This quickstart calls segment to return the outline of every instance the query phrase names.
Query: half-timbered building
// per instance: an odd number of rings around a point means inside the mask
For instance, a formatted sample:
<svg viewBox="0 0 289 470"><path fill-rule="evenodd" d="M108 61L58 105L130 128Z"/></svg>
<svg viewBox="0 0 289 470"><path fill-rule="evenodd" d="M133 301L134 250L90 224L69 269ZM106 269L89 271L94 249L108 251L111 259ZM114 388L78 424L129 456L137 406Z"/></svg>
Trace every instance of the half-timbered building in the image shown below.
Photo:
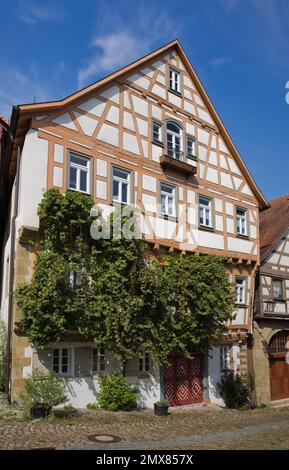
<svg viewBox="0 0 289 470"><path fill-rule="evenodd" d="M258 403L267 403L289 398L289 263L289 194L270 201L270 207L260 213L260 260L261 264L256 279L256 290L254 314L254 371L257 397Z"/></svg>
<svg viewBox="0 0 289 470"><path fill-rule="evenodd" d="M172 358L170 367L163 369L144 353L143 360L128 361L125 373L138 381L141 392L141 405L150 406L163 396L175 404L191 403L206 400L220 402L217 385L224 370L232 369L246 375L252 363L250 344L252 329L251 301L254 290L254 277L259 261L259 209L266 207L266 201L256 185L188 59L178 41L174 41L122 69L60 101L15 106L12 116L14 134L10 157L10 163L15 175L13 196L18 201L11 215L12 224L3 251L3 286L1 314L7 320L11 344L11 393L14 400L33 368L51 369L66 379L72 405L83 406L95 400L98 387L97 376L120 367L105 347L98 349L79 338L67 343L48 345L44 352L40 352L24 337L18 335L16 326L21 312L8 300L12 295L9 285L14 288L30 280L32 275L34 254L27 240L40 229L37 208L45 189L58 188L62 193L68 189L91 195L107 215L113 210L115 202L137 205L146 216L142 234L153 250L166 252L179 251L184 255L188 252L205 254L214 253L227 259L228 273L237 290L235 315L228 324L228 332L219 347L213 347L209 357L196 356L191 362L178 355ZM11 254L11 236L15 237L15 249Z"/></svg>

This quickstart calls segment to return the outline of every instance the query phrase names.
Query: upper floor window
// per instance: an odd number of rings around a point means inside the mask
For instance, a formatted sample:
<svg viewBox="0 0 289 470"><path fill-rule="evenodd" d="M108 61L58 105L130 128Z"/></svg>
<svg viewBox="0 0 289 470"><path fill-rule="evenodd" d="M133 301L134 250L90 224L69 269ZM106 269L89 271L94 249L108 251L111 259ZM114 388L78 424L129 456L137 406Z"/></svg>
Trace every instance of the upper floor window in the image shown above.
<svg viewBox="0 0 289 470"><path fill-rule="evenodd" d="M156 121L153 121L153 141L158 143L162 143L162 124Z"/></svg>
<svg viewBox="0 0 289 470"><path fill-rule="evenodd" d="M195 139L191 137L187 137L187 156L195 158L196 157L195 146Z"/></svg>
<svg viewBox="0 0 289 470"><path fill-rule="evenodd" d="M247 214L245 209L240 208L236 208L236 220L237 234L246 236L248 234L247 231Z"/></svg>
<svg viewBox="0 0 289 470"><path fill-rule="evenodd" d="M245 304L246 300L245 280L244 278L236 278L236 304Z"/></svg>
<svg viewBox="0 0 289 470"><path fill-rule="evenodd" d="M130 175L131 175L130 171L115 167L113 167L113 201L122 203L129 204L130 200Z"/></svg>
<svg viewBox="0 0 289 470"><path fill-rule="evenodd" d="M167 150L168 156L169 156L178 160L183 160L182 143L182 129L177 123L169 121L166 126L167 138Z"/></svg>
<svg viewBox="0 0 289 470"><path fill-rule="evenodd" d="M170 67L169 70L169 86L170 90L180 93L181 92L180 79L180 72L179 72L175 69Z"/></svg>
<svg viewBox="0 0 289 470"><path fill-rule="evenodd" d="M65 375L69 375L70 363L70 350L67 348L56 348L58 349L53 349L53 372L57 374Z"/></svg>
<svg viewBox="0 0 289 470"><path fill-rule="evenodd" d="M148 353L144 353L139 359L139 370L140 372L145 371L149 371L150 369L150 360L149 355Z"/></svg>
<svg viewBox="0 0 289 470"><path fill-rule="evenodd" d="M165 183L161 183L160 190L160 205L161 213L165 215L175 216L176 209L175 206L175 188L172 186Z"/></svg>
<svg viewBox="0 0 289 470"><path fill-rule="evenodd" d="M283 300L284 296L283 287L283 281L280 279L273 279L272 282L273 300Z"/></svg>
<svg viewBox="0 0 289 470"><path fill-rule="evenodd" d="M212 227L212 203L211 199L201 196L200 195L199 202L199 225L207 227Z"/></svg>
<svg viewBox="0 0 289 470"><path fill-rule="evenodd" d="M95 372L105 371L105 348L101 347L97 347L99 348L93 348L92 355L93 363L92 367L92 371Z"/></svg>
<svg viewBox="0 0 289 470"><path fill-rule="evenodd" d="M90 193L89 174L89 170L90 162L89 158L84 157L74 153L70 153L69 166L69 188L73 190L79 191L85 193Z"/></svg>

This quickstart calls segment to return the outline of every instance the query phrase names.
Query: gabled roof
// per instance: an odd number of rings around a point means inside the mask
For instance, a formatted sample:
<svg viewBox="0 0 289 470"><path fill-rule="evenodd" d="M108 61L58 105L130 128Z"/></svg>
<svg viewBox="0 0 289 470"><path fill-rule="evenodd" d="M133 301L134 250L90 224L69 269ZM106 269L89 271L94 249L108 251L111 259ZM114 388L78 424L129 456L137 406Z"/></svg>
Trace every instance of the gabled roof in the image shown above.
<svg viewBox="0 0 289 470"><path fill-rule="evenodd" d="M28 104L23 104L14 108L13 113L18 121L17 128L20 129L20 134L26 131L30 117L37 112L42 112L58 109L75 100L80 98L118 78L136 68L143 65L150 60L155 59L162 54L172 49L176 50L184 64L188 72L203 100L218 128L229 150L235 159L247 182L253 193L258 201L261 208L266 208L268 204L265 198L256 184L240 155L205 90L197 74L185 53L179 41L176 39L135 61L100 80L67 97L62 100L42 103ZM17 117L17 111L19 111L19 115Z"/></svg>
<svg viewBox="0 0 289 470"><path fill-rule="evenodd" d="M289 229L289 195L285 195L269 201L270 206L265 210L260 212L260 253L261 261L264 261L267 256L272 252Z"/></svg>

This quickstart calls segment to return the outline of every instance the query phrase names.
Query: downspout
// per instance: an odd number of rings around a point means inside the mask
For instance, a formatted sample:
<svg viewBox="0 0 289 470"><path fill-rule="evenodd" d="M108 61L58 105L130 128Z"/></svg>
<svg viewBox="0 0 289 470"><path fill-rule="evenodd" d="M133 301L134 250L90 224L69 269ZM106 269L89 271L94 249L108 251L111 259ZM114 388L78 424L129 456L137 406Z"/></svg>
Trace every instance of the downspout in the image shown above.
<svg viewBox="0 0 289 470"><path fill-rule="evenodd" d="M11 222L10 251L9 287L8 315L7 332L7 350L6 373L6 378L5 390L8 396L9 400L11 399L11 360L12 338L13 316L13 304L14 302L13 297L14 285L15 263L15 250L16 228L16 220L18 213L19 186L20 176L20 169L21 149L19 144L14 140L14 136L11 134L10 136L11 142L17 146L17 160L16 164L15 187L14 203L13 206ZM16 122L17 126L18 115L17 111ZM13 194L13 188L11 194Z"/></svg>

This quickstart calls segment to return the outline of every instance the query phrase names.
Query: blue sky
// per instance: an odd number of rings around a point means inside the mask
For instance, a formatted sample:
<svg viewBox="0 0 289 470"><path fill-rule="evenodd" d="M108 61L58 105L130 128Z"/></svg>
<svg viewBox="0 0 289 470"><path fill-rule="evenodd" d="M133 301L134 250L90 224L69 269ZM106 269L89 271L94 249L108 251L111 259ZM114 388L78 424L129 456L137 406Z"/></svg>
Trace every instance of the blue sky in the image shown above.
<svg viewBox="0 0 289 470"><path fill-rule="evenodd" d="M285 102L286 84L289 79L289 0L173 0L159 1L123 0L60 0L56 1L22 0L9 3L0 0L1 21L0 38L2 46L0 57L0 113L9 118L12 105L28 102L59 99L96 80L112 71L178 37L257 183L266 197L270 199L289 192L289 104Z"/></svg>

